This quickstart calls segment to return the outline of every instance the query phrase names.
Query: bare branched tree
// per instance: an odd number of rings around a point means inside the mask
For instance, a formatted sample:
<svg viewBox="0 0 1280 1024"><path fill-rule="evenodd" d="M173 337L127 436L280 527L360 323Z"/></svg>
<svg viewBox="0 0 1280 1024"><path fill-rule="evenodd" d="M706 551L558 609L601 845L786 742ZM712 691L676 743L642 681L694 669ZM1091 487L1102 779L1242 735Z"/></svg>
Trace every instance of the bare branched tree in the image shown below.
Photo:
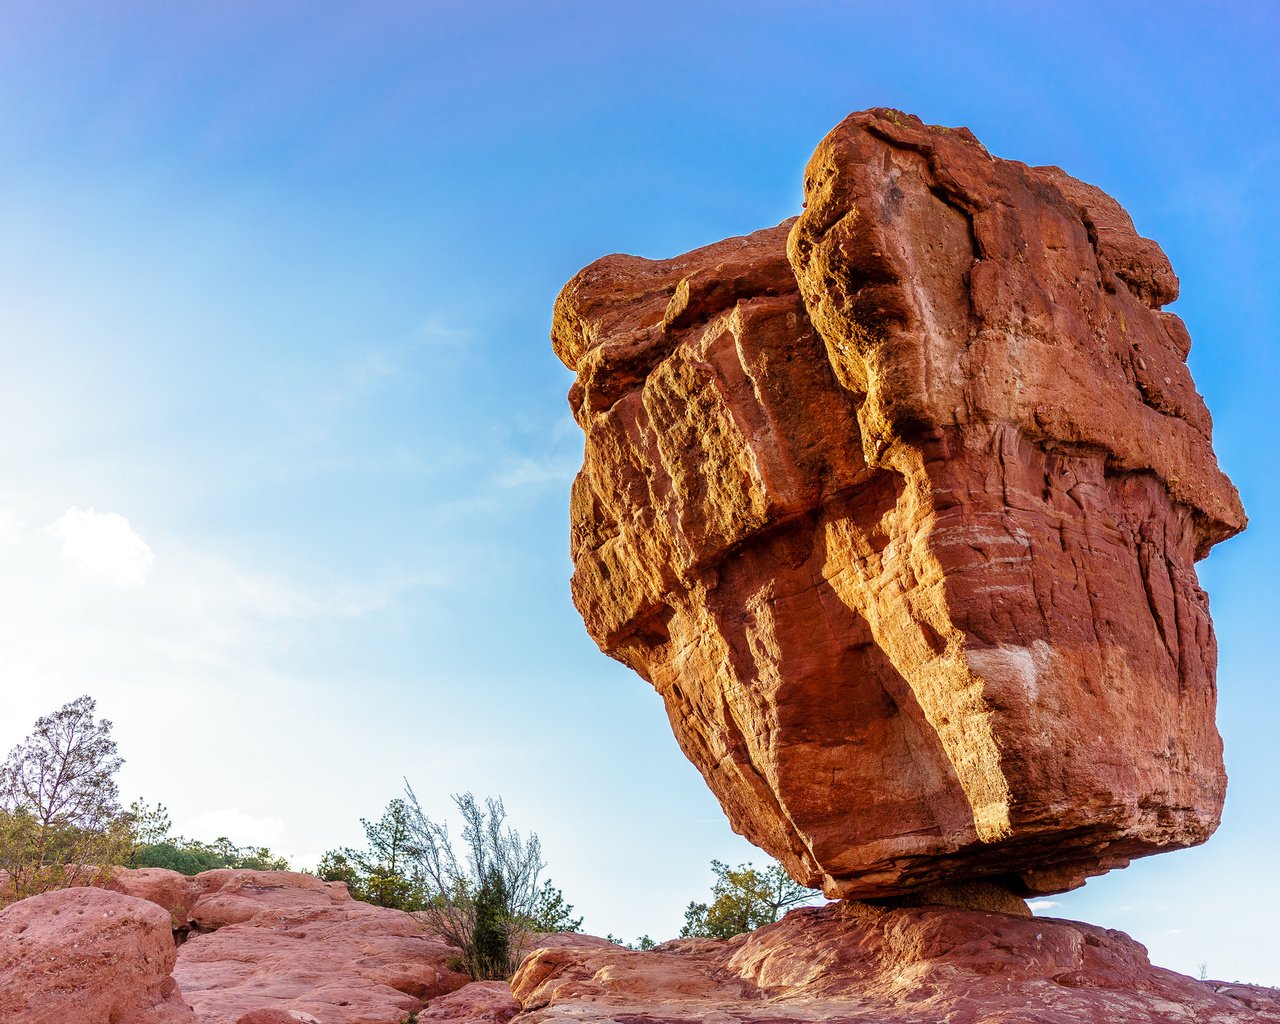
<svg viewBox="0 0 1280 1024"><path fill-rule="evenodd" d="M531 832L527 838L506 824L506 814L502 799L486 799L482 806L470 792L453 796L462 821L463 860L455 853L446 823L434 821L424 813L414 791L406 782L411 857L432 891L431 903L423 913L431 927L463 951L464 967L473 978L510 977L526 953L542 890L538 884L543 867L539 837ZM505 943L493 938L496 932L505 937Z"/></svg>
<svg viewBox="0 0 1280 1024"><path fill-rule="evenodd" d="M0 869L7 875L0 902L69 885L127 859L133 843L133 814L121 810L115 774L123 763L111 734L112 722L94 719L96 704L86 695L37 720L31 734L11 751L0 769Z"/></svg>

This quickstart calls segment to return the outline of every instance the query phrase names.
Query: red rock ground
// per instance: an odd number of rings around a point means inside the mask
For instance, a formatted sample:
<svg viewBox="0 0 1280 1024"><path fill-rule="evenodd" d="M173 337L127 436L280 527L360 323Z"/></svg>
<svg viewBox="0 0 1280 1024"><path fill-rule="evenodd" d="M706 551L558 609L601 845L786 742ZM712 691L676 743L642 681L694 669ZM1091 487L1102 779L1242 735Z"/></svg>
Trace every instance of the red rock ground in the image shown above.
<svg viewBox="0 0 1280 1024"><path fill-rule="evenodd" d="M137 895L91 889L65 890L17 903L0 914L0 1024L400 1024L416 1011L419 1021L489 1024L561 1021L638 1024L708 1021L747 1024L830 1021L888 1024L1093 1024L1280 1024L1280 991L1254 986L1199 981L1150 965L1143 947L1123 933L1068 921L944 907L877 909L863 903L796 909L781 922L731 940L675 940L646 953L627 950L592 936L550 935L527 958L511 984L471 982L447 968L453 949L425 932L412 916L357 903L340 887L289 872L216 872L190 879L153 870L120 873L110 885ZM192 931L176 950L171 935L175 908L187 903L179 925Z"/></svg>

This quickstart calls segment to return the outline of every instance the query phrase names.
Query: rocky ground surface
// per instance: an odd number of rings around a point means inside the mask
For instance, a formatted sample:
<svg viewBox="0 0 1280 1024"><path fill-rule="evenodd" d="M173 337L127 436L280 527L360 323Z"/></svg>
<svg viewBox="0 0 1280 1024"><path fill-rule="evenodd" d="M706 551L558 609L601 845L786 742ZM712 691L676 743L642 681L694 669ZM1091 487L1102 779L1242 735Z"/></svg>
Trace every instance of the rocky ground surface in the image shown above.
<svg viewBox="0 0 1280 1024"><path fill-rule="evenodd" d="M237 1024L247 1012L270 1009L309 1015L324 1024L399 1024L428 1000L460 988L470 979L449 966L459 952L429 931L414 916L352 900L342 883L326 883L302 873L218 870L188 878L160 869L121 870L108 885L114 890L154 902L168 910L181 941L172 975L202 1024Z"/></svg>
<svg viewBox="0 0 1280 1024"><path fill-rule="evenodd" d="M219 871L191 878L149 869L119 872L108 890L76 888L33 897L0 912L0 1024L400 1024L408 1020L481 1024L570 1021L624 1024L846 1022L889 1024L1069 1024L1104 1021L1120 1024L1280 1024L1280 990L1196 980L1149 965L1144 947L1120 932L1067 921L940 906L887 909L851 902L793 911L782 921L731 940L674 940L647 952L627 950L594 936L541 936L512 981L473 983L448 967L455 951L409 915L353 902L342 887L290 872Z"/></svg>

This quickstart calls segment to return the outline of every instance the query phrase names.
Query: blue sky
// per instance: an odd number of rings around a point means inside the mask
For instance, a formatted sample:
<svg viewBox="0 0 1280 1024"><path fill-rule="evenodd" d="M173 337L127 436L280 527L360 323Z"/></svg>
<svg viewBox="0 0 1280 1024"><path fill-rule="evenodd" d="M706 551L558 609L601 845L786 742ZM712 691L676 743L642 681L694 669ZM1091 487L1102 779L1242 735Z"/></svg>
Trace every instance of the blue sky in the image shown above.
<svg viewBox="0 0 1280 1024"><path fill-rule="evenodd" d="M586 262L613 250L663 258L797 213L802 168L819 139L850 110L890 104L937 123L969 126L997 155L1062 167L1112 193L1168 252L1183 283L1177 306L1193 335L1192 370L1215 418L1217 450L1252 515L1251 529L1200 564L1221 642L1220 717L1231 781L1223 828L1205 848L1136 862L1043 909L1127 930L1175 969L1280 984L1269 936L1280 902L1274 875L1280 709L1271 666L1277 609L1276 268L1280 18L1271 4L1193 4L539 3L49 4L10 0L0 21L0 631L0 748L19 740L35 717L86 691L116 723L126 793L164 802L187 833L269 843L304 863L361 837L357 818L376 816L407 775L428 807L446 811L453 791L503 794L514 821L541 834L554 878L597 933L674 935L685 904L710 886L709 860L752 857L673 741L656 695L592 646L568 599L567 488L582 448L563 397L570 380L547 343L551 305L561 284Z"/></svg>

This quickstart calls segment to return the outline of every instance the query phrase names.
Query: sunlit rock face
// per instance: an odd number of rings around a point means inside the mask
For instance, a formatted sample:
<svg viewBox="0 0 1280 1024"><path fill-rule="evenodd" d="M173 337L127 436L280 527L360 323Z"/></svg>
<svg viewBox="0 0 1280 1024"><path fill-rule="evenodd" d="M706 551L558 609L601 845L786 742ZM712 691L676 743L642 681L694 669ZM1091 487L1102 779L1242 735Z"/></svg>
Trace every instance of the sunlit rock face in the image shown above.
<svg viewBox="0 0 1280 1024"><path fill-rule="evenodd" d="M1215 463L1209 416L1185 365L1190 342L1180 318L1160 308L1177 297L1177 280L1158 244L1140 237L1117 202L1060 171L993 158L967 130L933 127L893 110L852 114L822 142L806 170L804 213L797 220L662 261L609 255L574 276L555 303L555 352L578 375L569 399L587 442L571 505L574 600L599 647L648 679L662 696L677 738L742 834L780 859L796 878L833 896L885 896L952 881L992 877L1025 894L1058 892L1140 855L1202 843L1217 826L1226 784L1214 718L1216 645L1194 562L1246 524L1237 493Z"/></svg>

